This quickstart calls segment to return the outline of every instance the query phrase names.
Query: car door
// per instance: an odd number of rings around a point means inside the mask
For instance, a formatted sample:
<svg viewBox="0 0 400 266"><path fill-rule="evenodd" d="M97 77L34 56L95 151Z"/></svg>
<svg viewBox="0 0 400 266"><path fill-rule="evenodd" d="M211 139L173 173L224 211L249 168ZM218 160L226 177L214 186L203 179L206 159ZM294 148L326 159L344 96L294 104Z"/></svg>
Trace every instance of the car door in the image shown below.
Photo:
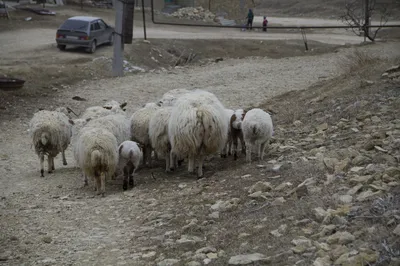
<svg viewBox="0 0 400 266"><path fill-rule="evenodd" d="M102 43L108 42L109 38L110 33L109 35L105 22L104 24L104 21L100 20L98 20L98 23L100 28L100 32Z"/></svg>
<svg viewBox="0 0 400 266"><path fill-rule="evenodd" d="M100 45L102 42L101 38L101 34L100 25L99 25L97 20L92 22L91 23L91 39L96 39L97 43L97 45Z"/></svg>

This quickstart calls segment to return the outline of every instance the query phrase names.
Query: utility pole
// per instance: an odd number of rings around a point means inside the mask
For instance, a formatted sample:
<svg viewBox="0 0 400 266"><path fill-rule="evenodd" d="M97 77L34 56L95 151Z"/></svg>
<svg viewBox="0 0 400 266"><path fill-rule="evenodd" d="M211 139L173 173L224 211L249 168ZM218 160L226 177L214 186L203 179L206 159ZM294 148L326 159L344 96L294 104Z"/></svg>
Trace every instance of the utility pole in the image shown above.
<svg viewBox="0 0 400 266"><path fill-rule="evenodd" d="M115 23L114 44L113 51L114 53L112 67L112 72L113 76L123 76L123 58L124 44L122 40L123 32L123 9L124 5L123 4L120 0L116 0L115 3L115 13L116 11L115 19Z"/></svg>
<svg viewBox="0 0 400 266"><path fill-rule="evenodd" d="M142 0L142 12L143 24L144 36L144 40L147 40L146 28L145 13L144 4L144 0Z"/></svg>
<svg viewBox="0 0 400 266"><path fill-rule="evenodd" d="M365 0L365 16L364 33L364 42L366 42L367 35L368 37L369 35L370 18L369 5L369 0Z"/></svg>

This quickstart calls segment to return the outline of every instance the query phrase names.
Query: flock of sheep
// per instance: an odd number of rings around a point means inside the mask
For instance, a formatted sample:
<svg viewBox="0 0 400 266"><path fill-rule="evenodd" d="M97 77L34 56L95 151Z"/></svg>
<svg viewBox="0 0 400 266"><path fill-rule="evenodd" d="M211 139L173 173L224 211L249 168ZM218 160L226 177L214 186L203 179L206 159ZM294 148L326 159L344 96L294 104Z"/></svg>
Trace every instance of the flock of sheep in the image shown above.
<svg viewBox="0 0 400 266"><path fill-rule="evenodd" d="M44 159L47 154L49 174L54 170L54 157L61 152L63 164L67 165L64 152L72 141L74 157L84 176L84 184L88 186L88 176L94 181L96 193L104 196L106 178L114 178L123 172L123 189L134 186L133 175L141 164L147 166L152 167L152 151L155 158L161 157L165 159L167 172L172 171L181 165L183 160L188 159L188 171L192 174L195 170L195 161L198 161L197 178L203 177L203 163L206 156L219 152L224 159L231 154L233 143L233 154L236 161L238 154L238 139L241 143L241 152L246 154L246 161L251 163L251 153L253 146L257 146L259 159L263 160L264 151L273 134L273 125L270 115L261 109L255 108L246 112L242 109L234 110L226 109L214 94L203 90L197 90L175 89L164 94L161 100L156 103L148 103L128 118L125 113L126 103L121 104L113 100L102 106L95 106L87 108L79 118L73 120L70 115L71 109L63 107L58 108L54 111L42 110L34 114L29 125L29 130L36 153L39 157L41 176L44 177Z"/></svg>

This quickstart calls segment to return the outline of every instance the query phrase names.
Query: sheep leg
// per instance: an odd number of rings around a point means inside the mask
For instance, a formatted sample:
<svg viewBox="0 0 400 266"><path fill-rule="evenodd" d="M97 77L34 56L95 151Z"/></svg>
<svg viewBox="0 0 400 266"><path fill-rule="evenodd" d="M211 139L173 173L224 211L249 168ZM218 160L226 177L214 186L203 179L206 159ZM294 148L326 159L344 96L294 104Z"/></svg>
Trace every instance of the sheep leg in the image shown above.
<svg viewBox="0 0 400 266"><path fill-rule="evenodd" d="M128 180L129 172L128 165L125 165L123 169L124 174L123 183L123 190L127 190L128 186Z"/></svg>
<svg viewBox="0 0 400 266"><path fill-rule="evenodd" d="M146 166L147 156L148 151L147 150L147 146L143 146L143 166Z"/></svg>
<svg viewBox="0 0 400 266"><path fill-rule="evenodd" d="M152 155L151 157L152 153L152 148L149 144L147 148L148 152L147 154L148 158L148 164L149 168L152 168Z"/></svg>
<svg viewBox="0 0 400 266"><path fill-rule="evenodd" d="M165 171L167 172L171 172L171 168L173 169L171 166L170 154L168 152L165 157L166 164L166 168Z"/></svg>
<svg viewBox="0 0 400 266"><path fill-rule="evenodd" d="M63 165L67 165L67 163L65 155L65 151L62 151L62 155Z"/></svg>
<svg viewBox="0 0 400 266"><path fill-rule="evenodd" d="M260 152L261 154L259 156L261 161L262 160L263 160L265 148L268 147L268 141L265 142L261 144Z"/></svg>
<svg viewBox="0 0 400 266"><path fill-rule="evenodd" d="M86 175L86 174L83 173L84 181L84 187L87 186L88 186L88 179Z"/></svg>
<svg viewBox="0 0 400 266"><path fill-rule="evenodd" d="M189 155L188 160L188 171L189 173L193 173L194 171L194 165L195 159L193 155Z"/></svg>
<svg viewBox="0 0 400 266"><path fill-rule="evenodd" d="M239 137L241 144L241 150L242 154L246 154L246 145L244 139L243 134L240 134Z"/></svg>
<svg viewBox="0 0 400 266"><path fill-rule="evenodd" d="M44 177L44 154L40 154L40 165L41 177Z"/></svg>
<svg viewBox="0 0 400 266"><path fill-rule="evenodd" d="M198 179L204 178L203 177L203 165L205 157L204 155L200 155L198 159Z"/></svg>
<svg viewBox="0 0 400 266"><path fill-rule="evenodd" d="M169 151L168 155L166 156L169 156L170 164L170 171L174 171L175 168L177 168L176 156L174 155L172 151Z"/></svg>
<svg viewBox="0 0 400 266"><path fill-rule="evenodd" d="M101 194L101 190L100 192L101 186L101 180L99 175L98 174L97 172L95 175L95 181L96 185L95 187L95 191L97 191L97 195Z"/></svg>
<svg viewBox="0 0 400 266"><path fill-rule="evenodd" d="M54 161L54 157L52 157L52 170L55 170Z"/></svg>
<svg viewBox="0 0 400 266"><path fill-rule="evenodd" d="M100 177L101 186L100 190L101 188L101 194L104 198L105 194L105 187L106 177L105 173L102 173Z"/></svg>
<svg viewBox="0 0 400 266"><path fill-rule="evenodd" d="M226 142L221 152L220 157L223 158L227 158L227 148L228 142Z"/></svg>
<svg viewBox="0 0 400 266"><path fill-rule="evenodd" d="M228 156L231 156L232 154L232 138L230 137L228 141Z"/></svg>
<svg viewBox="0 0 400 266"><path fill-rule="evenodd" d="M52 158L49 154L47 159L48 161L48 173L52 173Z"/></svg>
<svg viewBox="0 0 400 266"><path fill-rule="evenodd" d="M235 136L233 139L233 146L234 160L237 160L238 156L237 157L238 143L238 138Z"/></svg>
<svg viewBox="0 0 400 266"><path fill-rule="evenodd" d="M135 186L134 182L134 178L133 177L136 170L136 166L132 164L129 171L129 185L130 187L134 187Z"/></svg>
<svg viewBox="0 0 400 266"><path fill-rule="evenodd" d="M251 161L251 157L252 145L249 143L247 143L246 148L246 162L250 163Z"/></svg>

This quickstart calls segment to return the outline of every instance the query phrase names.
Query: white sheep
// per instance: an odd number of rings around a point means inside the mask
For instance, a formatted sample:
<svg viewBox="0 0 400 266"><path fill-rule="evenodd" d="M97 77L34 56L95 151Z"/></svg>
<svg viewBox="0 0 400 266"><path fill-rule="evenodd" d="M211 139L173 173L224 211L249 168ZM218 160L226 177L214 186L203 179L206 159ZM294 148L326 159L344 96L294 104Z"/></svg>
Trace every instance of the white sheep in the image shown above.
<svg viewBox="0 0 400 266"><path fill-rule="evenodd" d="M95 119L91 119L85 126L86 127L97 127L106 129L113 133L117 140L118 145L122 143L122 142L130 139L130 120L125 115L121 114L111 114L109 115L100 117Z"/></svg>
<svg viewBox="0 0 400 266"><path fill-rule="evenodd" d="M175 104L168 125L168 133L171 145L171 153L183 157L188 157L188 172L194 172L194 167L195 159L198 158L198 178L203 178L203 164L205 156L221 150L226 143L228 132L228 122L224 107L214 94L201 90L196 90L180 97Z"/></svg>
<svg viewBox="0 0 400 266"><path fill-rule="evenodd" d="M234 160L237 160L238 146L238 139L240 140L241 144L241 151L244 155L246 152L245 143L243 135L242 127L242 123L244 118L246 114L246 111L242 109L237 109L231 117L230 122L230 127L231 137L233 142L233 146Z"/></svg>
<svg viewBox="0 0 400 266"><path fill-rule="evenodd" d="M125 107L127 104L126 102L121 104L114 100L110 100L112 101L107 102L102 106L96 106L88 107L81 116L80 118L85 119L89 118L93 119L112 114L125 114Z"/></svg>
<svg viewBox="0 0 400 266"><path fill-rule="evenodd" d="M149 125L149 137L151 146L154 150L156 154L164 157L166 161L166 172L169 172L171 169L170 156L171 146L169 141L168 132L168 124L172 111L172 107L169 106L158 109L153 115L150 120Z"/></svg>
<svg viewBox="0 0 400 266"><path fill-rule="evenodd" d="M160 106L173 106L178 98L183 95L191 91L187 90L188 89L174 89L165 93L159 101L158 104Z"/></svg>
<svg viewBox="0 0 400 266"><path fill-rule="evenodd" d="M123 141L118 148L119 157L119 161L118 168L123 170L124 175L123 184L123 190L127 190L128 186L128 178L129 180L129 186L133 187L135 185L134 182L133 176L138 168L142 159L143 155L141 150L137 143L133 141Z"/></svg>
<svg viewBox="0 0 400 266"><path fill-rule="evenodd" d="M147 161L151 167L151 154L152 150L150 142L149 133L149 123L151 118L156 111L161 107L154 103L146 103L144 107L134 112L130 119L131 128L130 129L131 136L131 140L135 141L141 144L143 149L143 165L146 165Z"/></svg>
<svg viewBox="0 0 400 266"><path fill-rule="evenodd" d="M273 134L273 125L271 117L268 113L258 108L254 108L246 113L243 120L242 125L243 136L246 144L246 161L251 163L251 153L253 145L257 145L259 159L263 161L264 150L269 144L269 142Z"/></svg>
<svg viewBox="0 0 400 266"><path fill-rule="evenodd" d="M44 156L47 155L48 161L48 174L55 170L54 163L54 159L61 151L62 155L63 165L68 165L65 156L65 151L70 143L71 139L73 121L68 118L63 112L42 110L34 114L34 115L29 124L29 130L33 143L36 154L39 156L41 177L44 177Z"/></svg>
<svg viewBox="0 0 400 266"><path fill-rule="evenodd" d="M231 133L231 129L229 125L228 127L228 135L226 143L223 148L221 152L221 156L222 158L226 158L227 156L231 155L232 138ZM231 118L234 113L234 111L230 109L225 109L225 112L227 116L227 119L229 122L230 123Z"/></svg>
<svg viewBox="0 0 400 266"><path fill-rule="evenodd" d="M88 127L81 130L79 134L78 139L74 146L74 152L78 164L83 171L87 185L87 176L95 180L95 189L98 195L102 193L103 197L105 193L105 186L106 178L111 177L115 172L118 162L118 149L117 140L113 134L106 129L93 127Z"/></svg>

